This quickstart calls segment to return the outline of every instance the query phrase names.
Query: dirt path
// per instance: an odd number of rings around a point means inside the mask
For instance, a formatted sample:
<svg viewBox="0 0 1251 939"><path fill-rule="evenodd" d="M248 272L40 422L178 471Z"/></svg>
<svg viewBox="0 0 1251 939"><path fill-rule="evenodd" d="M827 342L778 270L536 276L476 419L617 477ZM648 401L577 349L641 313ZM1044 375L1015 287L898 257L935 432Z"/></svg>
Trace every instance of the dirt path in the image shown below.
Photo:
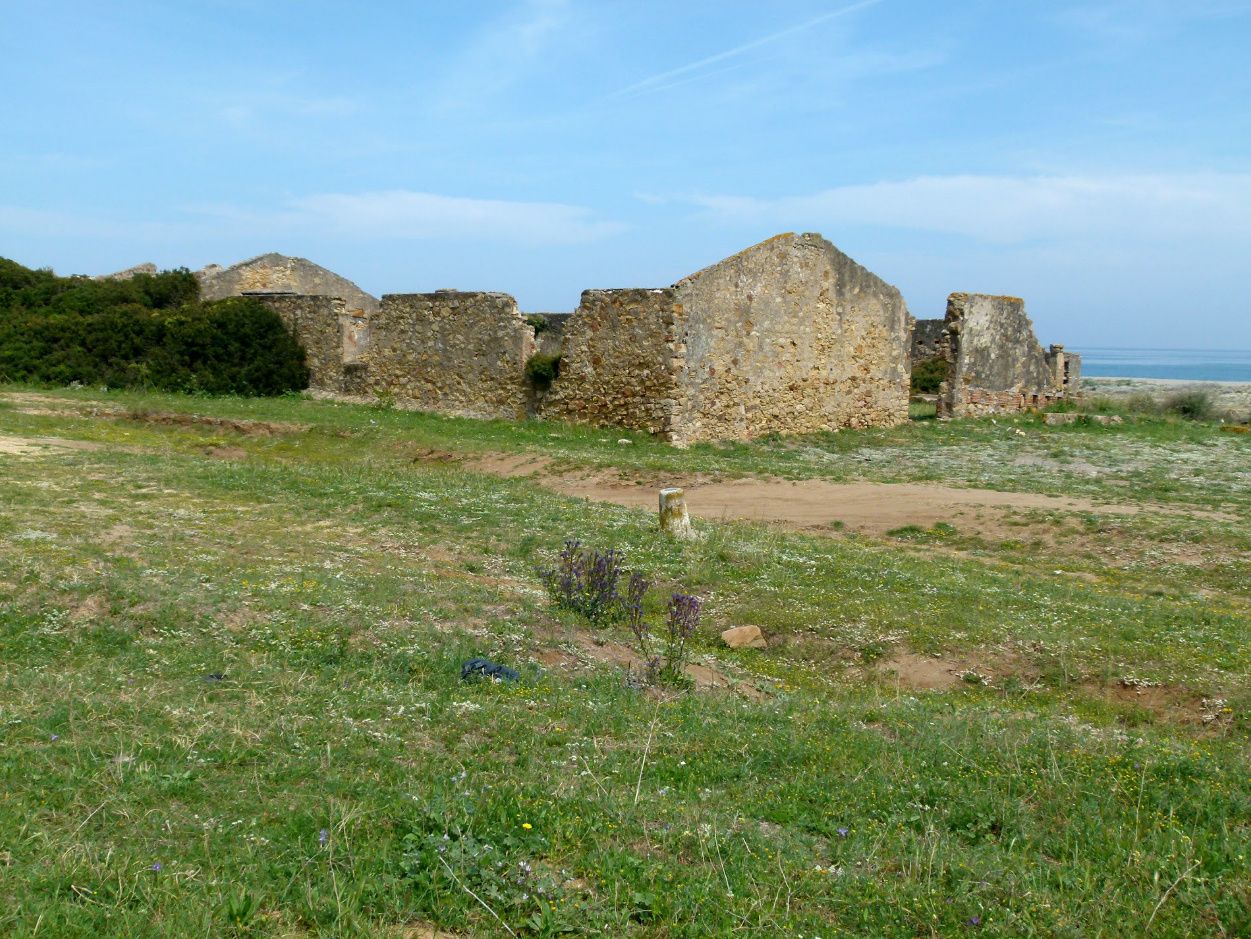
<svg viewBox="0 0 1251 939"><path fill-rule="evenodd" d="M1031 510L1131 515L1140 513L1142 506L1097 503L1081 498L909 483L835 483L822 480L791 481L772 478L749 478L725 481L683 476L645 484L611 471L552 472L550 460L536 456L495 454L463 461L466 467L506 478L533 477L539 484L565 495L654 510L661 485L685 487L689 509L693 517L716 520L730 519L777 523L800 530L830 530L836 527L878 535L910 525L927 529L940 522L950 523L962 532L998 538L1022 536L1022 528L1007 523L1009 512Z"/></svg>
<svg viewBox="0 0 1251 939"><path fill-rule="evenodd" d="M22 456L41 453L51 450L81 450L94 451L104 449L102 444L91 442L52 437L17 437L0 435L0 456Z"/></svg>

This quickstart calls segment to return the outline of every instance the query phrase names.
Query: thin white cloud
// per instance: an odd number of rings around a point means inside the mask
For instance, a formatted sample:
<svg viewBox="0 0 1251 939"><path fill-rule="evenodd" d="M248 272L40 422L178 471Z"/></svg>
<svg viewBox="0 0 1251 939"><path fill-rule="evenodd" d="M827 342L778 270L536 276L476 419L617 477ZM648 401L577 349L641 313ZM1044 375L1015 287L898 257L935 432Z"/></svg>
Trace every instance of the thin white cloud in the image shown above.
<svg viewBox="0 0 1251 939"><path fill-rule="evenodd" d="M418 239L449 238L473 239L478 238L525 243L568 244L597 240L623 230L620 224L598 219L585 207L561 203L514 201L458 197L403 190L357 194L324 194L296 200L295 209L329 230L337 229L375 236Z"/></svg>
<svg viewBox="0 0 1251 939"><path fill-rule="evenodd" d="M585 207L563 203L472 198L408 190L393 190L358 193L320 193L297 198L273 212L258 212L231 206L196 206L190 210L251 231L259 230L277 237L287 233L321 233L328 237L344 236L367 240L478 240L534 245L568 245L595 241L625 230L622 224L598 218L593 211Z"/></svg>
<svg viewBox="0 0 1251 939"><path fill-rule="evenodd" d="M578 21L569 0L521 0L503 16L487 23L440 71L440 78L428 92L427 105L437 114L452 114L480 105L527 79L537 70L551 67L560 57L554 49Z"/></svg>
<svg viewBox="0 0 1251 939"><path fill-rule="evenodd" d="M1107 0L1099 3L1084 3L1059 9L1054 15L1058 22L1090 38L1116 46L1166 38L1174 32L1180 24L1190 21L1209 21L1251 16L1251 2L1245 0L1135 0Z"/></svg>
<svg viewBox="0 0 1251 939"><path fill-rule="evenodd" d="M211 104L212 111L220 121L236 129L249 129L259 126L304 119L317 120L325 118L338 119L346 117L360 110L360 103L344 95L321 96L252 91L214 100Z"/></svg>
<svg viewBox="0 0 1251 939"><path fill-rule="evenodd" d="M655 92L687 82L689 77L677 83L675 80L696 73L706 73L709 67L788 37L811 29L823 23L881 3L884 0L860 0L849 5L779 31L769 34L678 67L654 74L607 95L604 100L632 97Z"/></svg>
<svg viewBox="0 0 1251 939"><path fill-rule="evenodd" d="M565 203L472 198L406 190L355 193L322 193L296 198L271 210L246 208L224 203L181 206L182 218L166 223L80 213L52 211L0 204L0 233L16 238L97 239L138 241L210 236L241 240L272 239L275 243L291 237L347 238L355 241L424 240L503 243L530 246L559 246L594 242L626 230L624 224L600 218L589 208Z"/></svg>
<svg viewBox="0 0 1251 939"><path fill-rule="evenodd" d="M130 222L96 215L29 208L15 205L0 205L0 231L20 237L64 237L114 239L155 237L169 234L176 226L160 222L144 221Z"/></svg>
<svg viewBox="0 0 1251 939"><path fill-rule="evenodd" d="M720 218L787 228L821 229L831 234L840 225L868 225L952 234L991 243L1010 244L1042 239L1059 239L1083 242L1108 237L1137 241L1169 241L1225 235L1243 237L1251 234L1251 174L1223 173L1177 174L1016 176L927 176L907 180L838 187L804 195L766 199L729 195L694 195L680 198Z"/></svg>

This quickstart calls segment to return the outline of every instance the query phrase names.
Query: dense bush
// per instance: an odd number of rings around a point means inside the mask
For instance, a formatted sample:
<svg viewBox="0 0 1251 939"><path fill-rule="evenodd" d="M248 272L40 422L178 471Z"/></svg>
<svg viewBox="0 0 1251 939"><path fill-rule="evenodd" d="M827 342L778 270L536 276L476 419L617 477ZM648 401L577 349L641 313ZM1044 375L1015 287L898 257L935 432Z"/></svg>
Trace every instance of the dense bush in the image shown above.
<svg viewBox="0 0 1251 939"><path fill-rule="evenodd" d="M536 353L527 360L525 367L525 375L533 386L541 390L547 390L559 375L561 358L559 354Z"/></svg>
<svg viewBox="0 0 1251 939"><path fill-rule="evenodd" d="M33 271L0 258L0 380L56 384L72 383L218 394L271 395L306 387L308 379L303 350L271 309L250 298L234 298L208 303L199 302L197 279L186 269L116 281L58 277L48 271Z"/></svg>
<svg viewBox="0 0 1251 939"><path fill-rule="evenodd" d="M946 360L941 358L922 360L914 365L911 374L911 394L937 394L941 383L946 380L948 373L948 364Z"/></svg>
<svg viewBox="0 0 1251 939"><path fill-rule="evenodd" d="M1208 421L1215 420L1219 415L1214 401L1210 393L1205 390L1187 390L1174 393L1165 400L1164 405L1165 412L1186 420L1201 421Z"/></svg>

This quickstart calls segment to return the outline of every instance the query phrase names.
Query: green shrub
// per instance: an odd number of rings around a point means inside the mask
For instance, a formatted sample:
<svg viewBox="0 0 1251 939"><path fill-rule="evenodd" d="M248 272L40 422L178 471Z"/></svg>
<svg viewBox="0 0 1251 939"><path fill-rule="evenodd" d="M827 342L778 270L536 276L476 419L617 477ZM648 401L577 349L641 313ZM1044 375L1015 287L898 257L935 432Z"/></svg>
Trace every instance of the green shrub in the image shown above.
<svg viewBox="0 0 1251 939"><path fill-rule="evenodd" d="M551 326L547 317L541 314L529 314L524 317L525 322L533 328L536 337L547 330Z"/></svg>
<svg viewBox="0 0 1251 939"><path fill-rule="evenodd" d="M1199 421L1210 421L1217 418L1217 409L1209 392L1202 390L1188 390L1178 392L1170 396L1164 403L1164 409L1166 413L1188 420Z"/></svg>
<svg viewBox="0 0 1251 939"><path fill-rule="evenodd" d="M947 379L948 373L948 362L941 358L932 358L914 364L911 375L911 394L937 394L941 383Z"/></svg>
<svg viewBox="0 0 1251 939"><path fill-rule="evenodd" d="M535 387L541 390L548 389L559 375L561 356L557 354L536 353L527 360L525 367L525 374L528 381Z"/></svg>
<svg viewBox="0 0 1251 939"><path fill-rule="evenodd" d="M272 310L252 298L231 298L209 303L198 301L198 280L186 269L113 281L58 277L48 271L34 271L0 258L0 380L53 384L85 384L213 394L276 395L308 386L304 351Z"/></svg>

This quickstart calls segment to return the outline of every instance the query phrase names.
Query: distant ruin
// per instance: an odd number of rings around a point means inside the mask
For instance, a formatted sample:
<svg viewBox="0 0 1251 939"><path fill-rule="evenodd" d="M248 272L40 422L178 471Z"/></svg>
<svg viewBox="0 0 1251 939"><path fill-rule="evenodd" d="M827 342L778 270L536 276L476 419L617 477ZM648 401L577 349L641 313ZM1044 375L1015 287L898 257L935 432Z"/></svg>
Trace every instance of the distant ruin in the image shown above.
<svg viewBox="0 0 1251 939"><path fill-rule="evenodd" d="M224 268L218 265L209 265L195 273L200 285L202 300L214 300L245 294L294 294L308 296L318 295L336 297L344 301L346 312L370 315L379 309L379 301L345 278L306 259L273 253L267 253Z"/></svg>
<svg viewBox="0 0 1251 939"><path fill-rule="evenodd" d="M311 296L279 292L290 282L269 273L284 267L267 263L263 291L258 278L233 277L234 289L267 302L308 348L312 390L329 395L391 400L398 405L467 416L520 418L528 415L647 431L678 444L902 423L908 416L908 345L912 320L898 290L855 263L820 236L787 234L774 237L664 289L587 290L575 313L522 317L513 298L505 294L455 291L384 296L376 310L354 314L343 297ZM559 374L548 388L538 387L526 379L526 364L538 350L560 357Z"/></svg>
<svg viewBox="0 0 1251 939"><path fill-rule="evenodd" d="M907 420L912 361L938 357L947 363L947 380L941 387L936 410L944 418L1044 407L1076 389L1081 359L1057 346L1043 352L1019 299L952 293L945 320L913 321L898 290L850 259L820 235L786 233L769 239L666 287L586 290L576 312L524 315L508 294L448 290L374 298L341 276L304 259L268 253L226 268L211 266L197 272L204 300L246 294L274 308L306 350L313 394L483 418L544 418L646 431L677 444L901 424ZM539 381L535 362L547 367Z"/></svg>
<svg viewBox="0 0 1251 939"><path fill-rule="evenodd" d="M968 417L1044 408L1074 394L1080 383L1080 357L1055 344L1046 352L1038 341L1021 298L955 292L949 296L939 347L949 371L938 396L937 411L939 417Z"/></svg>
<svg viewBox="0 0 1251 939"><path fill-rule="evenodd" d="M848 258L818 234L781 234L688 277L668 289L587 291L565 329L561 376L543 405L544 416L597 424L616 424L656 433L678 444L720 439L749 439L772 433L802 433L846 427L888 426L908 418L908 345L911 319L899 291Z"/></svg>

